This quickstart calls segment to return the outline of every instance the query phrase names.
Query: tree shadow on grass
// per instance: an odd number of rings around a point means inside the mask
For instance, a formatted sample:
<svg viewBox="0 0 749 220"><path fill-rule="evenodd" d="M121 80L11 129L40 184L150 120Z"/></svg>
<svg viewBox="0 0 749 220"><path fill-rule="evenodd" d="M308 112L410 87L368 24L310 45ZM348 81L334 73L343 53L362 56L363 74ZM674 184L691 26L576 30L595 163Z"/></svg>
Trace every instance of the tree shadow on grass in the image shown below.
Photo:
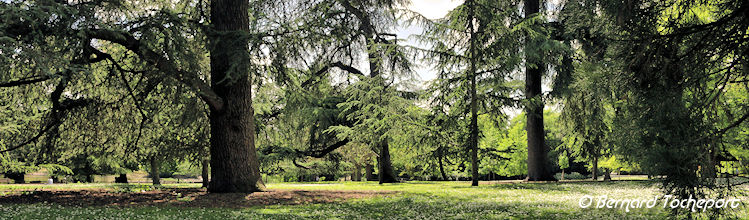
<svg viewBox="0 0 749 220"><path fill-rule="evenodd" d="M93 206L166 206L212 208L247 208L272 205L293 205L342 202L346 200L391 195L398 192L392 191L344 191L322 190L271 190L263 192L249 193L207 193L205 189L197 188L153 188L149 190L125 190L99 189L65 190L23 191L15 191L7 195L0 196L0 204L25 204L46 203L64 206L84 207Z"/></svg>

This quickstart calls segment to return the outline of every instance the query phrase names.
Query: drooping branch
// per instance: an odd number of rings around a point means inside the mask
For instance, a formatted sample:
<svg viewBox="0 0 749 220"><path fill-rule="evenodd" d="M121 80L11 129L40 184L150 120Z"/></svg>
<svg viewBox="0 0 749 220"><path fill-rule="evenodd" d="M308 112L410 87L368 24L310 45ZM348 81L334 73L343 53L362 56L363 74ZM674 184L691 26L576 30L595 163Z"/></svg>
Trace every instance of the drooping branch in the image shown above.
<svg viewBox="0 0 749 220"><path fill-rule="evenodd" d="M343 146L344 146L350 142L348 139L344 139L339 141L320 150L315 150L299 152L302 155L317 158L321 158L339 148Z"/></svg>
<svg viewBox="0 0 749 220"><path fill-rule="evenodd" d="M360 76L364 76L364 74L359 70L353 67L354 66L347 65L339 61L327 65L322 68L311 75L309 79L305 80L301 85L303 88L308 86L315 80L319 77L321 76L333 67L336 67L349 73Z"/></svg>
<svg viewBox="0 0 749 220"><path fill-rule="evenodd" d="M87 31L88 36L94 39L103 40L118 44L133 52L148 63L165 73L172 73L167 75L173 78L182 83L183 83L196 90L197 94L214 110L218 110L222 109L224 104L222 99L214 92L206 82L193 76L197 74L191 74L183 69L178 67L175 63L157 53L146 46L133 36L125 32L106 29L93 29Z"/></svg>
<svg viewBox="0 0 749 220"><path fill-rule="evenodd" d="M89 99L75 99L61 100L62 95L68 82L67 76L63 76L63 78L59 81L57 85L50 95L50 100L52 103L52 108L49 113L43 127L39 130L37 134L23 142L14 146L1 150L0 153L6 152L18 149L37 141L46 133L52 129L59 126L62 123L62 119L65 113L70 110L84 107L94 102ZM69 75L69 73L65 73L62 75Z"/></svg>

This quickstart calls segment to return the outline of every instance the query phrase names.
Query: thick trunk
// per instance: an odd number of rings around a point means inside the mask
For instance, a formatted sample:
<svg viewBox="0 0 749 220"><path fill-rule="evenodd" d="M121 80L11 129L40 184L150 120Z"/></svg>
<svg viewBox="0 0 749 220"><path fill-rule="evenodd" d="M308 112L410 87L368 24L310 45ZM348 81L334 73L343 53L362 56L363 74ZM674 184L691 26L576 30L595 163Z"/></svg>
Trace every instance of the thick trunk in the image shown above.
<svg viewBox="0 0 749 220"><path fill-rule="evenodd" d="M385 183L393 183L398 181L396 176L392 167L389 150L389 146L386 140L380 143L380 155L378 158L378 168L379 182L380 184Z"/></svg>
<svg viewBox="0 0 749 220"><path fill-rule="evenodd" d="M209 186L209 182L210 176L209 178L210 172L210 160L206 159L205 158L202 162L202 170L201 174L202 180L202 187L206 188Z"/></svg>
<svg viewBox="0 0 749 220"><path fill-rule="evenodd" d="M438 159L439 166L441 177L442 175L442 180L447 181L447 176L444 170L443 157L443 156L441 153Z"/></svg>
<svg viewBox="0 0 749 220"><path fill-rule="evenodd" d="M152 184L155 185L161 185L160 181L160 177L159 164L156 158L157 157L151 157L150 160L150 167L151 167L150 171L151 171L150 175L152 179Z"/></svg>
<svg viewBox="0 0 749 220"><path fill-rule="evenodd" d="M254 142L255 135L254 112L252 105L251 86L251 77L249 72L250 58L248 49L249 37L249 18L248 14L249 2L245 0L213 0L211 4L211 20L213 27L213 34L209 36L212 44L210 64L212 88L223 101L223 105L219 108L212 108L210 114L211 136L210 154L211 180L208 188L210 192L254 192L264 190L264 185L261 178Z"/></svg>
<svg viewBox="0 0 749 220"><path fill-rule="evenodd" d="M527 157L528 181L551 181L555 180L553 176L548 169L547 156L548 150L544 140L543 113L544 103L542 99L541 89L543 68L543 64L541 60L537 58L541 53L538 49L540 42L527 37L525 50L526 56L526 74L525 97L529 100L525 108L527 120L526 123L528 159ZM539 0L531 0L524 3L525 15L527 17L535 16L539 11Z"/></svg>
<svg viewBox="0 0 749 220"><path fill-rule="evenodd" d="M367 163L365 166L365 177L367 181L373 181L375 178L373 174L373 165L368 162Z"/></svg>
<svg viewBox="0 0 749 220"><path fill-rule="evenodd" d="M598 157L596 156L593 157L592 168L592 176L594 181L597 181L598 177Z"/></svg>
<svg viewBox="0 0 749 220"><path fill-rule="evenodd" d="M115 177L115 183L128 183L127 176L126 174L119 174L119 176L117 177Z"/></svg>
<svg viewBox="0 0 749 220"><path fill-rule="evenodd" d="M477 107L476 75L476 52L474 31L473 18L474 14L473 13L474 8L473 1L470 1L469 12L470 50L470 69L468 73L470 80L470 109L471 113L469 145L469 149L471 152L472 182L472 186L478 186L479 177L478 168L477 148L478 142Z"/></svg>

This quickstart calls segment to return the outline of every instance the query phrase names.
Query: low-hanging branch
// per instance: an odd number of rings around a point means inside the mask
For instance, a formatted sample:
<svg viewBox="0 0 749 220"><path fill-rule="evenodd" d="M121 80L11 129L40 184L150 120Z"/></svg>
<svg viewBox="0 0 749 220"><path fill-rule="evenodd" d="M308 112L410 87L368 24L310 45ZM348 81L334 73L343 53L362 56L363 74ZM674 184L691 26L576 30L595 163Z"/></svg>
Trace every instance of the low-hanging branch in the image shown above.
<svg viewBox="0 0 749 220"><path fill-rule="evenodd" d="M298 151L296 152L303 156L307 156L317 158L321 158L339 148L343 146L344 146L350 142L349 139L346 139L335 142L334 144L325 147L319 150Z"/></svg>
<svg viewBox="0 0 749 220"><path fill-rule="evenodd" d="M104 29L91 29L86 32L91 38L103 40L118 44L135 53L142 59L154 66L162 72L167 73L175 73L167 75L197 90L197 94L214 110L222 110L224 104L223 99L218 96L210 87L207 83L202 80L190 76L196 74L191 74L180 68L173 62L150 49L129 33L119 31Z"/></svg>

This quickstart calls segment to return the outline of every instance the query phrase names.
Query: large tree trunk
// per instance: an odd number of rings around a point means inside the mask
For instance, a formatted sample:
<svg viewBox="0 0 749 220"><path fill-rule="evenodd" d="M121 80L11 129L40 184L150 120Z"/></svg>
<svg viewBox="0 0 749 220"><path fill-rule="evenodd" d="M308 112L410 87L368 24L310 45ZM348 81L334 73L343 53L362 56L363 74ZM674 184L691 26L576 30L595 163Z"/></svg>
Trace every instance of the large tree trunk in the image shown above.
<svg viewBox="0 0 749 220"><path fill-rule="evenodd" d="M592 176L594 181L597 181L598 177L598 156L596 155L593 156L592 169Z"/></svg>
<svg viewBox="0 0 749 220"><path fill-rule="evenodd" d="M210 161L209 159L205 159L203 160L202 161L202 170L201 174L202 180L202 187L206 188L209 186L210 174Z"/></svg>
<svg viewBox="0 0 749 220"><path fill-rule="evenodd" d="M254 144L255 133L254 114L252 103L251 77L249 72L250 58L248 49L249 43L249 1L243 0L212 0L211 5L211 20L214 32L209 37L212 45L210 63L212 88L223 101L223 105L218 108L212 108L210 114L211 136L210 154L211 178L208 188L210 192L254 192L263 190L264 186L259 170L259 165Z"/></svg>
<svg viewBox="0 0 749 220"><path fill-rule="evenodd" d="M372 181L376 178L375 177L373 174L373 165L368 161L365 166L365 177L367 181Z"/></svg>
<svg viewBox="0 0 749 220"><path fill-rule="evenodd" d="M160 177L159 166L158 162L155 156L150 158L150 168L151 166L150 172L151 170L150 175L152 179L152 184L155 185L161 185L160 181Z"/></svg>
<svg viewBox="0 0 749 220"><path fill-rule="evenodd" d="M526 41L525 51L526 55L526 79L525 92L526 98L530 101L525 105L527 119L526 123L528 156L527 160L528 176L528 181L551 181L555 180L548 168L547 157L548 150L544 140L543 113L544 103L542 99L541 89L543 68L543 64L541 60L536 58L541 53L538 49L540 42L528 37ZM528 0L524 2L525 16L530 17L539 12L539 0Z"/></svg>
<svg viewBox="0 0 749 220"><path fill-rule="evenodd" d="M115 177L115 183L128 183L127 176L126 174L119 174L119 176L117 177Z"/></svg>
<svg viewBox="0 0 749 220"><path fill-rule="evenodd" d="M380 144L380 155L378 158L378 168L379 182L380 184L385 183L393 183L398 181L396 176L392 167L389 150L389 146L387 141L382 141Z"/></svg>

